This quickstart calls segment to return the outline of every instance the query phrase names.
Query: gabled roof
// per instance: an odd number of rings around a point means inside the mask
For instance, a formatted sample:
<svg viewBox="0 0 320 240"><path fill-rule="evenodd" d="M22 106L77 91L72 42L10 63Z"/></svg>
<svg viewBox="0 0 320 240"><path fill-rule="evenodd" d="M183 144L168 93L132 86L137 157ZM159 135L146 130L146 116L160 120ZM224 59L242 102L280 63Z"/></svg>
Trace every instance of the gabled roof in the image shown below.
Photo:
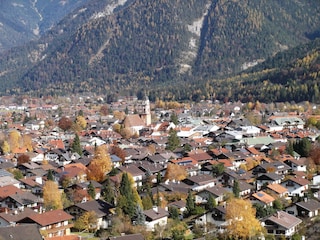
<svg viewBox="0 0 320 240"><path fill-rule="evenodd" d="M269 184L268 183L267 188L277 193L278 194L282 194L288 192L288 189L279 184L273 183L275 184Z"/></svg>
<svg viewBox="0 0 320 240"><path fill-rule="evenodd" d="M286 229L290 229L300 224L303 221L298 218L290 214L283 211L278 211L277 213L273 215L266 218L266 222L268 220L276 224L281 226Z"/></svg>
<svg viewBox="0 0 320 240"><path fill-rule="evenodd" d="M266 204L272 203L275 199L270 195L262 191L259 191L259 192L252 194L252 198L253 197L258 200Z"/></svg>
<svg viewBox="0 0 320 240"><path fill-rule="evenodd" d="M0 217L9 223L16 223L21 220L24 219L29 216L36 213L35 212L35 211L29 208L24 208L23 211L19 210L19 211L14 210L10 211L7 211L0 213Z"/></svg>
<svg viewBox="0 0 320 240"><path fill-rule="evenodd" d="M313 211L318 210L320 209L320 202L316 200L312 199L309 199L309 200L296 203L296 205L300 207L309 211Z"/></svg>
<svg viewBox="0 0 320 240"><path fill-rule="evenodd" d="M114 207L113 206L106 202L98 199L99 200L93 200L82 203L79 203L75 205L77 207L85 211L90 212L88 211L93 211L96 213L97 217L101 217L106 216L110 214L110 209ZM71 205L69 208L72 207Z"/></svg>
<svg viewBox="0 0 320 240"><path fill-rule="evenodd" d="M14 226L2 227L0 229L0 238L3 239L25 240L41 240L43 239L36 224L26 224L24 225L18 225Z"/></svg>
<svg viewBox="0 0 320 240"><path fill-rule="evenodd" d="M35 203L39 202L39 198L30 192L23 192L19 193L16 193L9 196L7 197L12 199L16 202L17 202L22 205L26 205Z"/></svg>
<svg viewBox="0 0 320 240"><path fill-rule="evenodd" d="M200 190L200 194L202 192L208 192L212 194L217 197L222 196L227 193L230 191L228 191L224 188L220 186L215 186L213 187L207 188L201 191Z"/></svg>
<svg viewBox="0 0 320 240"><path fill-rule="evenodd" d="M139 115L135 114L133 115L127 115L124 121L124 125L127 127L146 126L145 125L145 124L141 118L140 119Z"/></svg>
<svg viewBox="0 0 320 240"><path fill-rule="evenodd" d="M169 215L168 210L167 212L164 208L158 207L153 208L148 210L143 211L143 212L145 215L147 219L146 220L152 221L165 217Z"/></svg>
<svg viewBox="0 0 320 240"><path fill-rule="evenodd" d="M291 181L301 186L304 186L309 184L310 183L309 180L306 179L301 177L293 177L289 179L283 182L286 182Z"/></svg>
<svg viewBox="0 0 320 240"><path fill-rule="evenodd" d="M130 164L131 165L121 166L120 165L119 169L121 172L125 172L130 173L133 177L136 176L144 176L145 174L142 170L137 167L136 165Z"/></svg>
<svg viewBox="0 0 320 240"><path fill-rule="evenodd" d="M192 182L194 184L196 184L200 186L203 185L210 183L215 182L216 179L211 176L212 175L207 174L203 174L201 175L197 175L191 176L184 180L186 180Z"/></svg>
<svg viewBox="0 0 320 240"><path fill-rule="evenodd" d="M6 186L0 187L0 200L1 200L9 196L17 193L21 193L23 192L22 190L18 188L13 185L8 185Z"/></svg>
<svg viewBox="0 0 320 240"><path fill-rule="evenodd" d="M34 222L43 227L46 226L47 226L61 222L70 220L74 217L62 210L58 209L59 210L54 210L45 212L40 214L34 214L27 217L27 219L29 219ZM24 221L23 219L22 222Z"/></svg>

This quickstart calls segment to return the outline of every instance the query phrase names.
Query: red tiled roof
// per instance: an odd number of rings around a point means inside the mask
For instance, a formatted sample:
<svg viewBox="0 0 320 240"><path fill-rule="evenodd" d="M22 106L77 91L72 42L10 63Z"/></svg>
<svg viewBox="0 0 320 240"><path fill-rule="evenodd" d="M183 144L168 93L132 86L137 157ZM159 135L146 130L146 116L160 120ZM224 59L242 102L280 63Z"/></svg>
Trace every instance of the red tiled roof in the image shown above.
<svg viewBox="0 0 320 240"><path fill-rule="evenodd" d="M0 199L3 199L14 194L18 193L22 193L23 191L20 189L12 185L8 185L6 186L0 187Z"/></svg>
<svg viewBox="0 0 320 240"><path fill-rule="evenodd" d="M69 220L70 220L74 217L62 210L58 209L59 210L54 210L46 212L39 214L35 214L28 217L29 218L38 224L42 226L46 226L61 222Z"/></svg>

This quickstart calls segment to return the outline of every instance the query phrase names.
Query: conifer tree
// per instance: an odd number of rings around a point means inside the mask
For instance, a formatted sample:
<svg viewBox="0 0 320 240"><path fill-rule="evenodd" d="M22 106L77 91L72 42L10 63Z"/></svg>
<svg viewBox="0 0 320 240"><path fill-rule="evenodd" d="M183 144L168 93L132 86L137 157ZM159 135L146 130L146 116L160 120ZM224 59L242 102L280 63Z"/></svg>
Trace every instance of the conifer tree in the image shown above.
<svg viewBox="0 0 320 240"><path fill-rule="evenodd" d="M120 207L124 213L129 215L132 218L134 215L136 206L135 206L133 193L131 183L130 181L127 173L122 174L122 178L119 189L120 193L119 199L118 202L118 207Z"/></svg>
<svg viewBox="0 0 320 240"><path fill-rule="evenodd" d="M77 153L81 156L82 156L82 150L80 142L80 138L79 138L78 134L76 134L71 147L72 152L76 152Z"/></svg>
<svg viewBox="0 0 320 240"><path fill-rule="evenodd" d="M170 129L168 140L167 144L166 149L173 151L174 150L180 146L180 140L178 136L177 137L177 133L174 129Z"/></svg>
<svg viewBox="0 0 320 240"><path fill-rule="evenodd" d="M238 198L240 197L240 190L239 183L236 179L233 184L233 186L232 190L235 197Z"/></svg>
<svg viewBox="0 0 320 240"><path fill-rule="evenodd" d="M95 199L95 195L96 195L95 189L91 181L88 186L88 193L92 199Z"/></svg>
<svg viewBox="0 0 320 240"><path fill-rule="evenodd" d="M195 209L195 203L192 192L190 191L189 191L186 201L186 205L187 213L188 215L192 215Z"/></svg>

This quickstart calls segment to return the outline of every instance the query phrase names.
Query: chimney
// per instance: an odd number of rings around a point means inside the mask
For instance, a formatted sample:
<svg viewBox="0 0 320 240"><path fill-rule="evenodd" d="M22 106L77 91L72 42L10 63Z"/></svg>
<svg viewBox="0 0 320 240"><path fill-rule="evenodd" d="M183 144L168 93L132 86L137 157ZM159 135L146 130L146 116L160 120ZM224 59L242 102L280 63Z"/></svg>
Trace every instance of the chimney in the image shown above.
<svg viewBox="0 0 320 240"><path fill-rule="evenodd" d="M158 213L158 206L153 206L153 211L157 213Z"/></svg>

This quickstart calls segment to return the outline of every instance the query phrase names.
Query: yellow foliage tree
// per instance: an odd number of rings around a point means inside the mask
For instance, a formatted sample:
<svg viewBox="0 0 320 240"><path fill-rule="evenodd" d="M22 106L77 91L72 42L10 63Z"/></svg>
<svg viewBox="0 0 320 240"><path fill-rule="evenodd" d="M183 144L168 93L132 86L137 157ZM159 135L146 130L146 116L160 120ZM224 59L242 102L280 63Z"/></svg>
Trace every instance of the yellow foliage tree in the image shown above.
<svg viewBox="0 0 320 240"><path fill-rule="evenodd" d="M85 129L87 127L87 123L86 119L82 116L77 116L76 120L76 124L78 125L83 129Z"/></svg>
<svg viewBox="0 0 320 240"><path fill-rule="evenodd" d="M8 142L6 141L4 141L1 147L3 154L8 154L10 151L10 146Z"/></svg>
<svg viewBox="0 0 320 240"><path fill-rule="evenodd" d="M90 212L86 212L79 217L75 222L74 227L79 230L90 231L92 231L96 230L97 226L97 216L95 212L93 211L88 211Z"/></svg>
<svg viewBox="0 0 320 240"><path fill-rule="evenodd" d="M43 196L44 206L47 210L56 209L63 209L63 207L61 193L58 188L58 184L55 182L50 180L45 182L43 189Z"/></svg>
<svg viewBox="0 0 320 240"><path fill-rule="evenodd" d="M251 237L258 236L264 233L264 229L256 218L256 212L251 203L247 200L236 198L232 198L228 203L226 209L226 219L228 223L227 227L228 235L236 239L247 239Z"/></svg>
<svg viewBox="0 0 320 240"><path fill-rule="evenodd" d="M100 182L104 180L106 174L109 173L112 168L112 164L111 161L110 156L107 151L106 145L102 145L97 147L93 158L91 162L88 167L87 176L88 180L94 180Z"/></svg>
<svg viewBox="0 0 320 240"><path fill-rule="evenodd" d="M21 136L19 132L16 130L14 130L9 133L8 141L9 143L11 151L12 150L19 148L20 144Z"/></svg>
<svg viewBox="0 0 320 240"><path fill-rule="evenodd" d="M167 168L165 176L165 180L175 180L180 181L186 178L187 176L187 172L185 168L184 167L177 164L169 163L167 166Z"/></svg>
<svg viewBox="0 0 320 240"><path fill-rule="evenodd" d="M32 140L32 136L31 138L30 134L25 134L25 136L24 134L22 138L23 140L23 144L27 149L29 152L33 151Z"/></svg>

